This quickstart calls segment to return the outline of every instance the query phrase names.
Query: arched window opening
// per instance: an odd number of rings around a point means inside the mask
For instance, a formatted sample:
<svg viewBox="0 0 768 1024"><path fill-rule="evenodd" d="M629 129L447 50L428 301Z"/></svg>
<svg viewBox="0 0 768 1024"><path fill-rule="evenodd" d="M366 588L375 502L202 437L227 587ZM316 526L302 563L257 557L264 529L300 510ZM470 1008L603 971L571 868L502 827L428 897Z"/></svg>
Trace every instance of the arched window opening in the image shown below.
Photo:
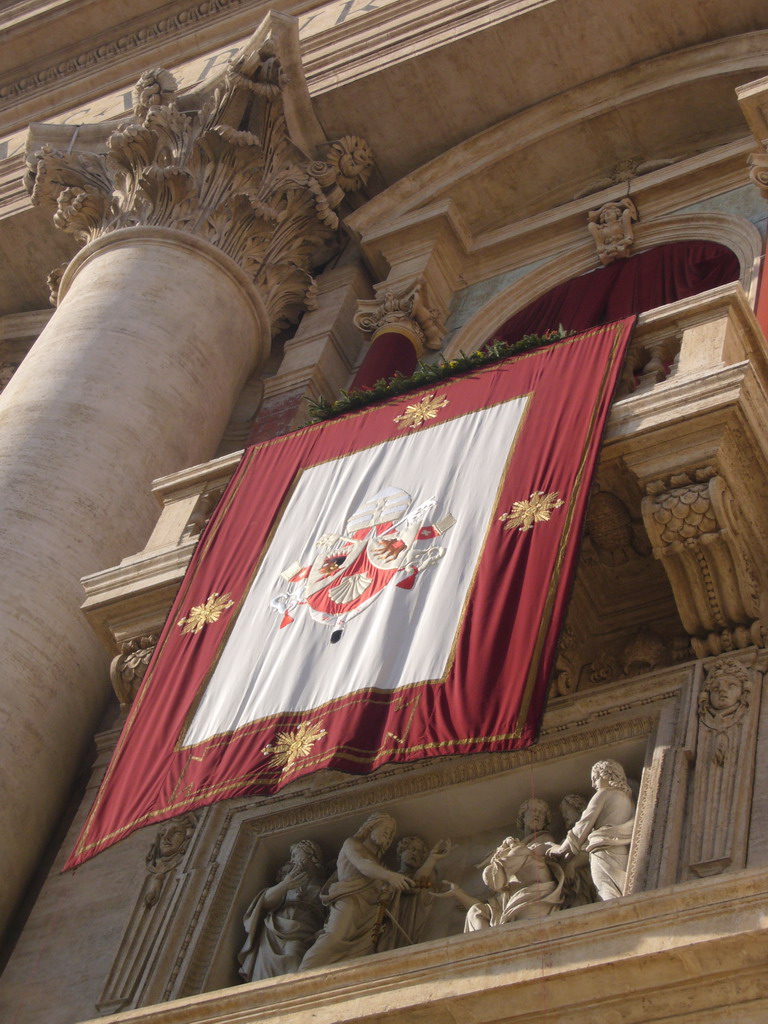
<svg viewBox="0 0 768 1024"><path fill-rule="evenodd" d="M515 314L493 336L511 343L527 334L544 332L562 325L570 332L574 333L686 298L738 279L740 270L738 259L730 249L718 242L684 241L663 245L560 284Z"/></svg>

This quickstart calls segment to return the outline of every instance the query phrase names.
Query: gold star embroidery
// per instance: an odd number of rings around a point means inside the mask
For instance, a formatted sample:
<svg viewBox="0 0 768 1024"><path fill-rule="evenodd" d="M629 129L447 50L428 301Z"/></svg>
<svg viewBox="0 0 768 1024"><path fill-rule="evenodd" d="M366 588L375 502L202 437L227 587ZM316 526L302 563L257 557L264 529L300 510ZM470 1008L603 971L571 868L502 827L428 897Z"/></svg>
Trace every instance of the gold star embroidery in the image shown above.
<svg viewBox="0 0 768 1024"><path fill-rule="evenodd" d="M207 624L215 622L220 618L224 611L233 606L234 602L230 598L229 594L221 595L217 592L213 592L207 599L204 604L198 605L191 608L187 616L179 620L177 624L181 629L182 634L199 633Z"/></svg>
<svg viewBox="0 0 768 1024"><path fill-rule="evenodd" d="M289 771L297 761L307 756L316 742L326 735L327 730L320 728L316 723L302 722L294 732L279 732L275 742L264 747L261 753L274 755L270 758L270 763L276 767L281 767L283 772Z"/></svg>
<svg viewBox="0 0 768 1024"><path fill-rule="evenodd" d="M502 514L498 519L504 523L504 529L511 531L518 529L522 532L530 530L536 523L550 520L553 511L561 507L565 503L559 497L558 491L546 494L542 491L538 491L531 494L528 499L514 502L509 512Z"/></svg>
<svg viewBox="0 0 768 1024"><path fill-rule="evenodd" d="M433 395L423 397L419 402L408 406L402 414L394 418L394 422L398 425L399 429L415 429L428 420L436 418L438 411L449 404L444 395L431 394Z"/></svg>

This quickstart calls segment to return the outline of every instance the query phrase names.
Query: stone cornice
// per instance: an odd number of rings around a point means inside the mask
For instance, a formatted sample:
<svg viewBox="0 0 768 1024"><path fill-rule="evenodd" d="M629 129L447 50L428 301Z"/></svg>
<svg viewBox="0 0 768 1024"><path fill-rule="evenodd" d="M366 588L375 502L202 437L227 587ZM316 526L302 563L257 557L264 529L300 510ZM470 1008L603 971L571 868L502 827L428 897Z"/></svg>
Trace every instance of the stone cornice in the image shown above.
<svg viewBox="0 0 768 1024"><path fill-rule="evenodd" d="M214 1018L220 1022L280 1020L286 1024L312 1019L318 1024L340 1024L347 1021L400 1024L417 1016L428 1024L469 1017L478 1024L499 1020L563 1022L581 1017L595 1021L621 1019L630 1024L657 1018L672 1022L689 1020L692 1005L698 1019L725 1020L768 998L764 967L768 946L765 918L768 872L763 868L670 887L548 917L533 924L519 923L466 936L459 935L317 971L299 973L134 1010L99 1020L125 1024L196 1024Z"/></svg>
<svg viewBox="0 0 768 1024"><path fill-rule="evenodd" d="M296 16L317 5L314 0L279 0L266 4L261 0L197 0L193 3L176 1L159 9L153 5L127 21L110 24L99 32L101 4L89 5L97 9L87 12L95 29L87 47L69 45L51 53L48 45L38 53L33 44L34 58L0 82L0 112L4 133L23 126L43 115L48 118L120 84L129 89L138 71L148 63L177 64L181 52L184 61L246 38L268 10ZM51 40L52 25L30 22L27 34ZM54 16L87 5L82 1L44 10L41 18L50 13ZM10 45L23 26L18 25L16 32L4 36L4 45ZM56 20L57 39L61 23Z"/></svg>

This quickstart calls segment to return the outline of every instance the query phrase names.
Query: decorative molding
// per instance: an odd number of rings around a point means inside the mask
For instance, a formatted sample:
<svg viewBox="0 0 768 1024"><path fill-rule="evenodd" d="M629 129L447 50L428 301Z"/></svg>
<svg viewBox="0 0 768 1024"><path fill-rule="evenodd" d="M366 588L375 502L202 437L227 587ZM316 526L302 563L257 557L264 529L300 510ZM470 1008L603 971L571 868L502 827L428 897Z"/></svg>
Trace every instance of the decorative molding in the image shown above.
<svg viewBox="0 0 768 1024"><path fill-rule="evenodd" d="M446 327L440 319L439 309L429 307L426 286L423 281L419 281L399 292L388 290L374 299L358 301L358 310L353 319L355 326L366 333L378 334L390 330L403 331L422 349L440 350Z"/></svg>
<svg viewBox="0 0 768 1024"><path fill-rule="evenodd" d="M609 264L620 258L628 258L631 254L635 243L633 225L639 218L637 208L629 196L620 200L607 202L597 209L588 212L588 227L596 246L598 257L604 266Z"/></svg>
<svg viewBox="0 0 768 1024"><path fill-rule="evenodd" d="M231 258L254 281L266 306L274 332L296 321L305 308L312 308L316 287L310 272L316 254L325 247L332 251L339 222L336 211L346 192L361 188L374 165L366 142L352 135L319 146L321 159L306 158L288 125L296 104L273 37L265 37L252 57L243 52L207 94L200 94L200 109L180 110L174 77L162 67L145 72L134 89L134 117L116 126L93 152L70 148L66 153L47 144L31 154L27 182L33 204L52 209L54 225L85 244L119 229L142 226L170 228L202 238Z"/></svg>
<svg viewBox="0 0 768 1024"><path fill-rule="evenodd" d="M92 70L99 65L113 63L116 59L133 51L153 48L158 40L182 33L199 30L202 23L224 12L235 10L247 4L247 0L202 0L190 7L159 19L109 41L82 51L75 56L66 58L12 82L0 83L0 107L14 105L31 93L47 88L87 69Z"/></svg>

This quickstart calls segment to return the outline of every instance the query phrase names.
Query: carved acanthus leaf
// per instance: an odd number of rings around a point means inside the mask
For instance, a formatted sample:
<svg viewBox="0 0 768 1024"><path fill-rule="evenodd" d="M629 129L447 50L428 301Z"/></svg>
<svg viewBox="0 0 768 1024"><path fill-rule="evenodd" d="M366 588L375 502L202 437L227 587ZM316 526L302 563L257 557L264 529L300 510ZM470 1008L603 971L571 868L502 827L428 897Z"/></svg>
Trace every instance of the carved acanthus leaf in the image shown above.
<svg viewBox="0 0 768 1024"><path fill-rule="evenodd" d="M261 45L257 68L245 76L241 64L229 68L223 85L212 91L199 110L179 110L175 82L171 73L159 68L143 73L134 91L134 116L116 127L107 138L103 152L65 154L44 147L33 156L27 180L34 204L53 208L55 225L85 243L118 228L149 225L193 233L216 245L251 275L256 285L261 288L274 330L299 317L312 293L311 271L318 253L330 255L340 221L336 212L347 191L361 187L371 172L373 160L366 142L351 135L321 146L323 160L309 160L292 140L283 110L283 91L289 84L270 38ZM227 123L228 110L247 111L232 116L238 123ZM247 100L235 103L238 94L249 93Z"/></svg>

